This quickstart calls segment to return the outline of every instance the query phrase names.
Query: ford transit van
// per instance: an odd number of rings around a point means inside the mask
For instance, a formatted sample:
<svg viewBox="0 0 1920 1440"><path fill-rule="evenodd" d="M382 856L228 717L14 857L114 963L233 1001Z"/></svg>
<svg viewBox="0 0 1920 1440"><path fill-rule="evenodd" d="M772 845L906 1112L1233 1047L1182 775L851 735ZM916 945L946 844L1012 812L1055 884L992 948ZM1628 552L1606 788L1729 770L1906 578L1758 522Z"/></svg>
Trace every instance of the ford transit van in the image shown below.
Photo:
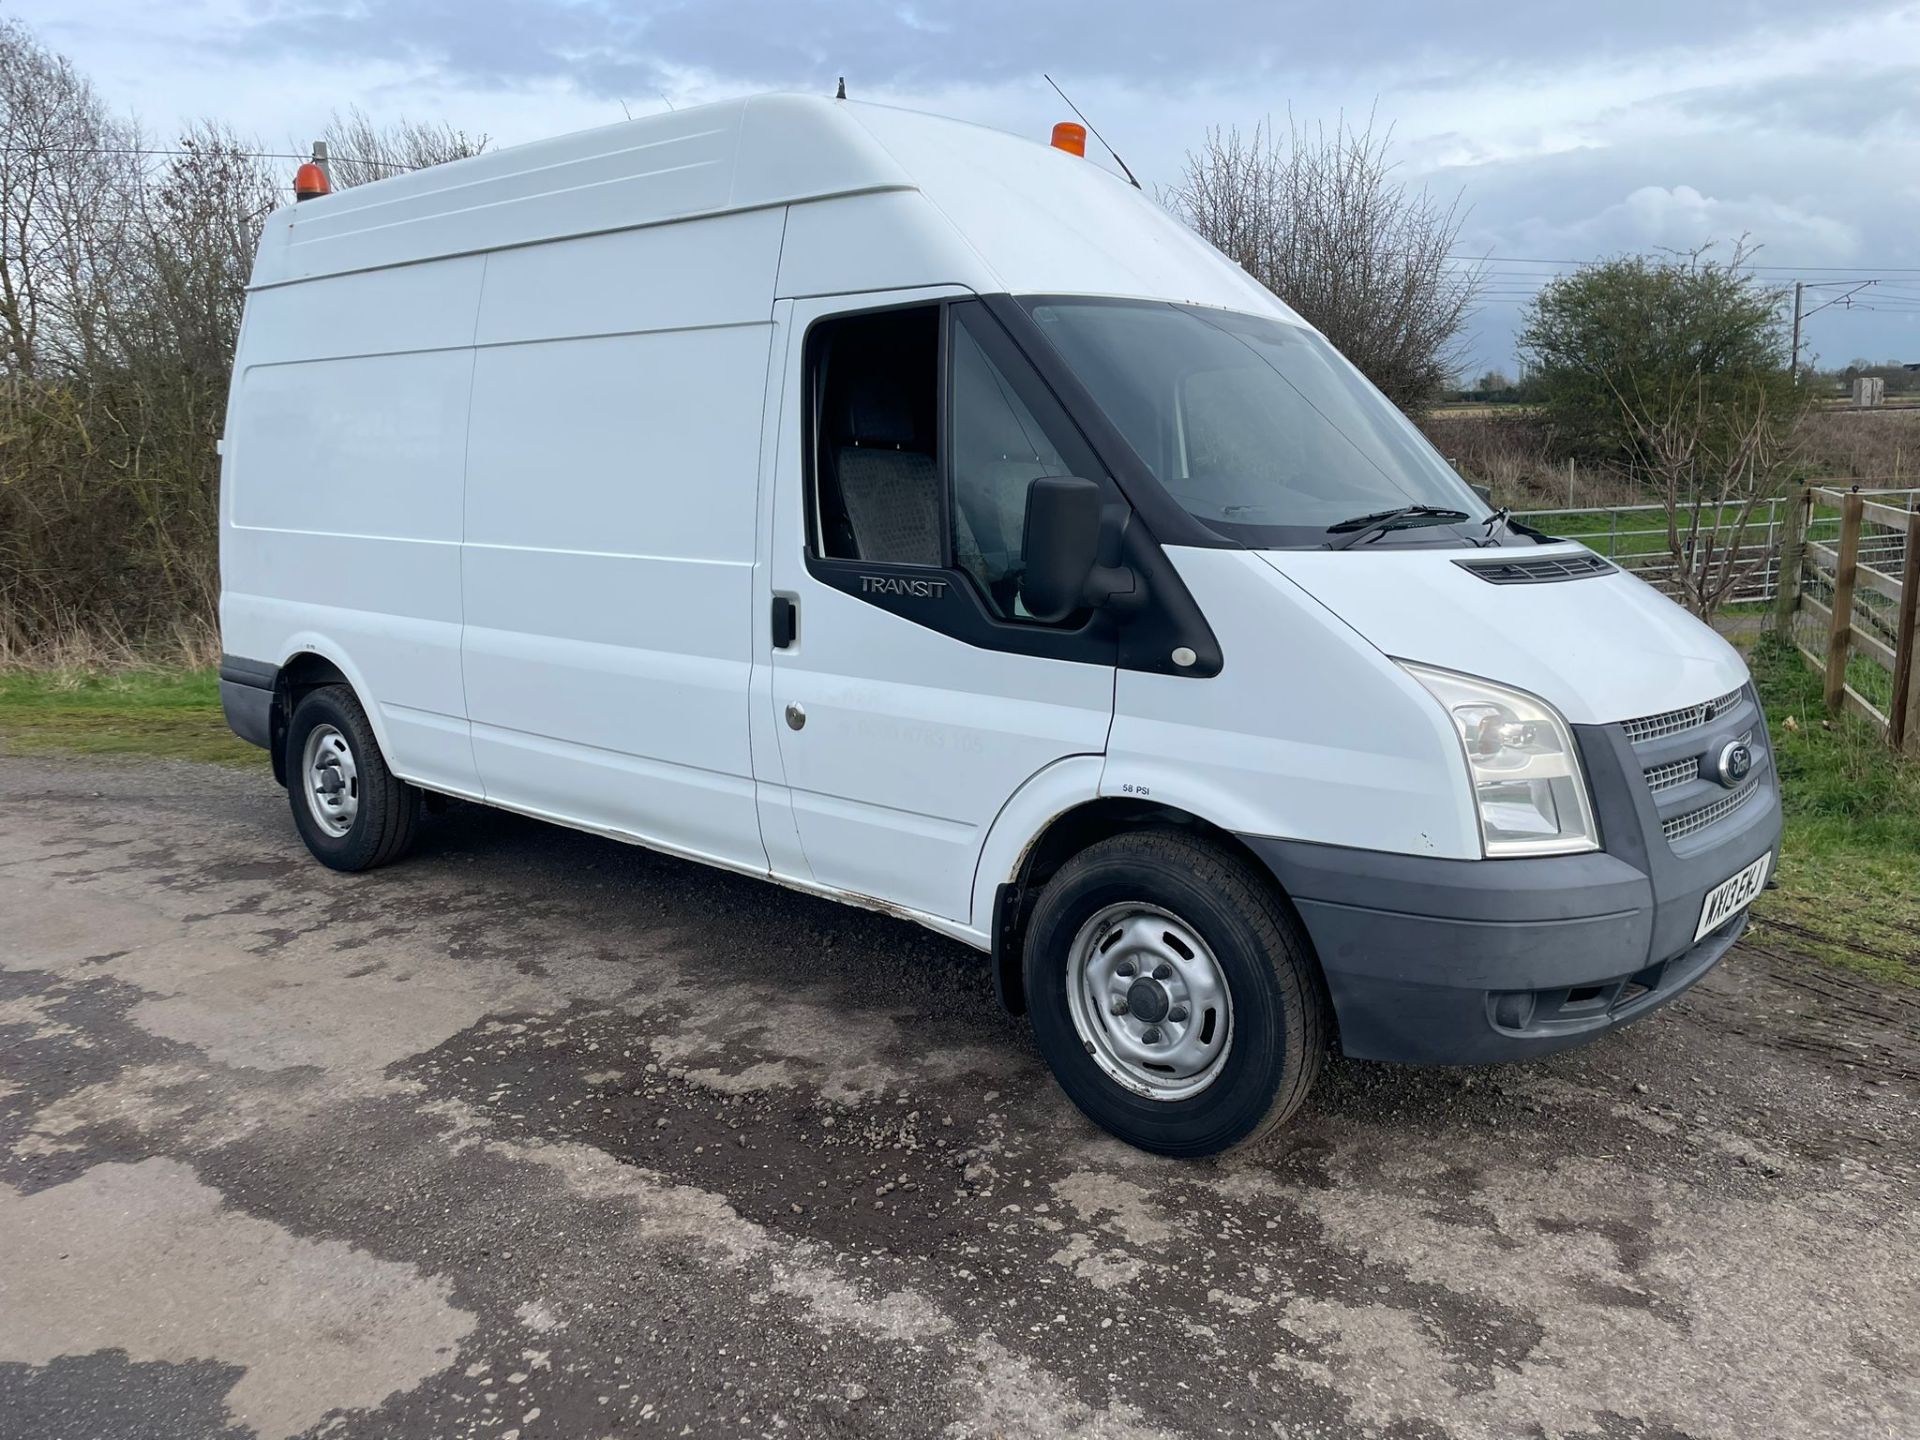
<svg viewBox="0 0 1920 1440"><path fill-rule="evenodd" d="M269 749L301 838L324 865L359 871L402 854L425 796L459 796L910 918L988 953L999 999L1026 1015L1061 1086L1089 1117L1135 1145L1178 1156L1216 1152L1278 1126L1303 1100L1326 1053L1427 1064L1521 1060L1594 1038L1673 999L1733 945L1776 859L1780 812L1763 719L1741 659L1706 626L1602 558L1494 512L1317 331L1136 190L1069 152L947 119L847 102L771 96L661 116L485 155L289 206L269 218L250 286L222 453L222 702L236 732Z"/></svg>

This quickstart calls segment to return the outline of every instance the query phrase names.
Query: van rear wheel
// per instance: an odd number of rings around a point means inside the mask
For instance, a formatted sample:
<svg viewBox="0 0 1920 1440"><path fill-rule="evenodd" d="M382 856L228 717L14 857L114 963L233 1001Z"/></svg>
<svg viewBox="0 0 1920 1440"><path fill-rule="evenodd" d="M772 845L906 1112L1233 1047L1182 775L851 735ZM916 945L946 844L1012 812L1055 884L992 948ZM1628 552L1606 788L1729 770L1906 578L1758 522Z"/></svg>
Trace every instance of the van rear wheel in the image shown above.
<svg viewBox="0 0 1920 1440"><path fill-rule="evenodd" d="M1326 1007L1308 942L1284 902L1249 864L1219 846L1175 832L1121 834L1090 847L1067 863L1044 888L1027 931L1024 959L1028 1004L1037 1041L1062 1088L1087 1117L1130 1144L1157 1153L1186 1157L1210 1155L1270 1133L1297 1111L1318 1074L1327 1044Z"/></svg>
<svg viewBox="0 0 1920 1440"><path fill-rule="evenodd" d="M366 714L350 687L335 684L310 691L296 705L286 737L286 769L289 798L295 825L311 853L328 867L353 873L398 860L414 842L422 792L392 774L379 748Z"/></svg>

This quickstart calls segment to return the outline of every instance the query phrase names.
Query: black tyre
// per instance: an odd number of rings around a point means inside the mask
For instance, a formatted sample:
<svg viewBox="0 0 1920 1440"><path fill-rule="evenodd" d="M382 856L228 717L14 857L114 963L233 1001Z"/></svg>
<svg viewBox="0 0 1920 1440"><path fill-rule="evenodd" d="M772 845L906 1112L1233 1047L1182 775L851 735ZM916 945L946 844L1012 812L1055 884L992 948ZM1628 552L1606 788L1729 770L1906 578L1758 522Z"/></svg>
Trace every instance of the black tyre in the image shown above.
<svg viewBox="0 0 1920 1440"><path fill-rule="evenodd" d="M288 729L285 760L290 804L296 827L314 857L335 870L360 871L389 863L403 856L414 840L421 803L421 791L392 774L378 746L364 710L351 689L339 684L312 690L297 703Z"/></svg>
<svg viewBox="0 0 1920 1440"><path fill-rule="evenodd" d="M1213 1154L1273 1131L1298 1109L1317 1077L1327 1044L1326 1005L1308 942L1288 907L1254 868L1221 847L1174 832L1150 831L1116 836L1092 846L1064 865L1043 890L1027 930L1023 963L1031 1020L1040 1048L1064 1091L1089 1118L1126 1142L1152 1152L1185 1158Z"/></svg>

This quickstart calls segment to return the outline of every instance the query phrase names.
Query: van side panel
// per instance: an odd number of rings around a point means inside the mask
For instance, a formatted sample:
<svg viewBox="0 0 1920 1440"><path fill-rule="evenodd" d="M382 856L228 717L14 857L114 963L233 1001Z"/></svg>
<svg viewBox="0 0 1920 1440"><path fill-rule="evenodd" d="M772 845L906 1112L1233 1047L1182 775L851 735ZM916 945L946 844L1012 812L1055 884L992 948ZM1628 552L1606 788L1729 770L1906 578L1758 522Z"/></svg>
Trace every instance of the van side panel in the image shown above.
<svg viewBox="0 0 1920 1440"><path fill-rule="evenodd" d="M765 868L754 799L747 707L754 616L752 590L760 437L782 212L764 211L490 255L479 324L469 445L464 562L466 688L478 764L488 800L727 863Z"/></svg>
<svg viewBox="0 0 1920 1440"><path fill-rule="evenodd" d="M466 428L472 357L467 345L478 303L481 261L466 258L393 272L372 272L252 293L227 437L229 482L222 551L222 646L231 655L278 666L303 649L322 653L354 677L393 770L409 780L456 793L479 793L466 726L459 653L462 451L448 440Z"/></svg>

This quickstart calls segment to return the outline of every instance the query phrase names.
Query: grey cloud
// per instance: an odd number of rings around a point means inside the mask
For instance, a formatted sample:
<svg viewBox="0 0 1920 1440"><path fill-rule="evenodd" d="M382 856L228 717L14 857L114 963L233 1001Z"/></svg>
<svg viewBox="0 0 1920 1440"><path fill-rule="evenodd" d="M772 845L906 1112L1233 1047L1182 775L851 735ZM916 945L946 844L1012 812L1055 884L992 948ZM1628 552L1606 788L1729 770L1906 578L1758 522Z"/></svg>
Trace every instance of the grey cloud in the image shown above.
<svg viewBox="0 0 1920 1440"><path fill-rule="evenodd" d="M1830 70L1754 83L1701 88L1670 96L1667 101L1683 114L1702 120L1798 135L1817 135L1843 141L1894 131L1910 133L1920 128L1920 65L1874 69L1851 67L1844 71Z"/></svg>
<svg viewBox="0 0 1920 1440"><path fill-rule="evenodd" d="M1786 0L1705 0L1681 7L1666 0L1621 0L1602 6L1520 5L1481 25L1464 24L1454 7L1396 0L1344 7L1335 18L1321 7L1241 0L1175 9L1158 0L1115 0L1094 9L1021 0L928 0L879 6L806 0L677 0L643 6L590 0L370 0L330 5L307 2L263 7L232 41L240 53L406 57L441 71L447 79L490 84L566 79L589 93L612 96L655 88L677 70L699 70L746 85L815 84L843 72L870 86L935 88L994 83L1052 68L1072 75L1181 90L1327 66L1422 68L1449 78L1509 62L1541 63L1733 43L1803 21L1804 5Z"/></svg>

